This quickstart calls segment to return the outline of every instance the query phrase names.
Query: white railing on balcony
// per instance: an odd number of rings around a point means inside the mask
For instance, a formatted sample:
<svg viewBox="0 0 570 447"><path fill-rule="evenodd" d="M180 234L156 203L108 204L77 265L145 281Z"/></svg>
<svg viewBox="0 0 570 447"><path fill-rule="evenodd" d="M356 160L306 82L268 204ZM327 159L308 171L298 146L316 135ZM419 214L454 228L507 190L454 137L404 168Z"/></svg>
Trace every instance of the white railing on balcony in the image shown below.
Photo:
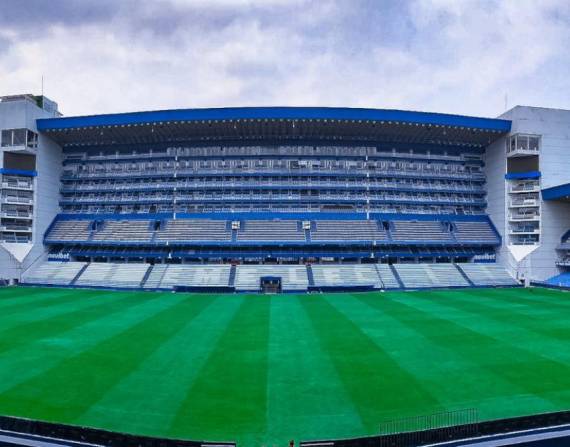
<svg viewBox="0 0 570 447"><path fill-rule="evenodd" d="M539 184L537 183L535 184L511 185L509 188L509 192L512 193L522 193L535 192L539 192L540 188Z"/></svg>
<svg viewBox="0 0 570 447"><path fill-rule="evenodd" d="M4 224L0 225L0 230L4 231L23 232L31 232L32 228L29 226L11 225L7 224Z"/></svg>
<svg viewBox="0 0 570 447"><path fill-rule="evenodd" d="M16 197L12 196L3 196L1 199L2 203L13 204L32 204L33 200L29 198Z"/></svg>
<svg viewBox="0 0 570 447"><path fill-rule="evenodd" d="M31 183L11 182L2 182L2 188L6 189L21 190L31 191L33 188Z"/></svg>
<svg viewBox="0 0 570 447"><path fill-rule="evenodd" d="M538 206L539 204L538 200L536 199L524 199L522 200L511 200L509 206L512 207L529 207Z"/></svg>

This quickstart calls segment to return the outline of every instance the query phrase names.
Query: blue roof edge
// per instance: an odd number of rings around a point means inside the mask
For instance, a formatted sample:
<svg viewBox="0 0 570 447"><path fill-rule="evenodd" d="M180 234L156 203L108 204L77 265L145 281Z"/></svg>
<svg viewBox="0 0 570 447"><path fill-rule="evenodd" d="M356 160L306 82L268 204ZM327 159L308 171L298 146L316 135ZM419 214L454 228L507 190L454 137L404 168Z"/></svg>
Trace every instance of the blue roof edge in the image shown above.
<svg viewBox="0 0 570 447"><path fill-rule="evenodd" d="M499 119L426 112L384 109L323 107L232 107L226 108L180 109L153 111L148 111L55 118L37 119L38 131L59 130L87 127L160 123L175 121L229 120L248 119L321 119L344 120L386 121L403 122L413 124L424 124L463 127L469 128L507 132L511 130L511 121Z"/></svg>
<svg viewBox="0 0 570 447"><path fill-rule="evenodd" d="M547 201L554 200L558 200L570 196L570 183L560 185L543 189L542 190L542 196L543 200Z"/></svg>

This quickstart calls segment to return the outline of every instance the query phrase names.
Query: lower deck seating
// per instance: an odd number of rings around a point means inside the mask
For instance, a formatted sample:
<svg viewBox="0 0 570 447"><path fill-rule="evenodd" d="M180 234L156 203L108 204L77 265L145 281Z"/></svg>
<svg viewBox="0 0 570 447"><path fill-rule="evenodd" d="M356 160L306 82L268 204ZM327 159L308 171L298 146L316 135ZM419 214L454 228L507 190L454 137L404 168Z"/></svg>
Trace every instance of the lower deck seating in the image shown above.
<svg viewBox="0 0 570 447"><path fill-rule="evenodd" d="M383 288L390 289L396 288L400 288L400 284L394 275L389 265L385 264L376 264L376 268L383 285Z"/></svg>
<svg viewBox="0 0 570 447"><path fill-rule="evenodd" d="M104 263L91 263L80 276L75 284L83 286L107 287L130 288L138 288L150 266L147 264L126 264Z"/></svg>
<svg viewBox="0 0 570 447"><path fill-rule="evenodd" d="M163 274L160 280L159 288L173 288L177 286L190 287L227 287L229 284L231 265L193 265L171 264L165 265L155 266L153 270L159 272L163 270ZM149 283L150 275L145 286L150 287Z"/></svg>
<svg viewBox="0 0 570 447"><path fill-rule="evenodd" d="M65 285L69 285L85 265L83 262L58 262L48 261L31 268L30 270L23 275L23 283L32 284Z"/></svg>
<svg viewBox="0 0 570 447"><path fill-rule="evenodd" d="M178 286L214 288L229 287L231 264L200 265L196 264L159 264L152 266L147 264L60 262L48 261L31 269L23 275L22 282L28 284L69 285L81 273L74 285L98 287L139 288L146 277L143 287L147 289L172 289ZM518 284L506 271L503 267L497 264L470 263L458 264L394 264L393 266L403 284L404 288L415 289L441 287L466 287L470 285L465 276L469 278L475 286L514 286ZM380 289L402 288L390 265L384 264L316 264L311 267L315 287L372 287ZM305 265L270 265L239 265L236 269L235 286L237 291L260 291L261 277L280 277L283 291L306 291L309 285L308 273ZM570 285L570 273L551 279L548 283L558 285Z"/></svg>
<svg viewBox="0 0 570 447"><path fill-rule="evenodd" d="M374 264L356 264L354 265L313 265L312 268L315 286L320 287L364 286L368 287L381 288L382 284L376 268Z"/></svg>
<svg viewBox="0 0 570 447"><path fill-rule="evenodd" d="M406 288L444 287L468 287L470 284L456 267L454 264L447 263L445 264L399 264L395 266L398 273Z"/></svg>
<svg viewBox="0 0 570 447"><path fill-rule="evenodd" d="M307 290L309 284L307 270L305 265L241 265L237 267L235 282L236 290L241 290L258 291L260 288L260 281L262 277L271 276L281 278L282 289L286 291L295 290Z"/></svg>
<svg viewBox="0 0 570 447"><path fill-rule="evenodd" d="M151 271L145 283L144 284L144 288L151 289L156 289L160 288L161 283L169 265L167 264L157 264L153 266Z"/></svg>
<svg viewBox="0 0 570 447"><path fill-rule="evenodd" d="M476 286L509 286L518 285L517 281L511 277L505 269L500 264L482 263L466 263L459 266Z"/></svg>
<svg viewBox="0 0 570 447"><path fill-rule="evenodd" d="M466 278L465 278L454 264L443 263L441 264L431 264L430 269L432 273L436 279L437 287L467 287L471 285Z"/></svg>
<svg viewBox="0 0 570 447"><path fill-rule="evenodd" d="M436 279L427 266L423 264L396 264L394 266L399 276L403 283L405 288L426 288L437 287Z"/></svg>

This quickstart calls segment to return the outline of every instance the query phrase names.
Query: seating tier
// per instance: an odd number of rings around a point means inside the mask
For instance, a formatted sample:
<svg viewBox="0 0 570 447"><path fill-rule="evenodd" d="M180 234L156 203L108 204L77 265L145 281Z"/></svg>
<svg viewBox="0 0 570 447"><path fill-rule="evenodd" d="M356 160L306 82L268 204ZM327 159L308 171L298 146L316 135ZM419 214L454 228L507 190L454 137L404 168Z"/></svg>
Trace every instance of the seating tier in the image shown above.
<svg viewBox="0 0 570 447"><path fill-rule="evenodd" d="M374 220L350 220L328 221L324 220L315 222L315 229L311 231L311 241L384 241L388 239L386 231L380 228L378 222Z"/></svg>
<svg viewBox="0 0 570 447"><path fill-rule="evenodd" d="M436 221L394 221L391 233L393 241L410 242L415 241L444 243L453 241L453 239L450 231L448 231L443 227L442 222Z"/></svg>
<svg viewBox="0 0 570 447"><path fill-rule="evenodd" d="M30 270L23 275L23 282L29 284L69 285L71 282L85 265L83 262L60 262L48 261L31 268Z"/></svg>
<svg viewBox="0 0 570 447"><path fill-rule="evenodd" d="M455 222L455 236L457 241L462 242L492 243L498 243L499 239L491 226L489 222Z"/></svg>
<svg viewBox="0 0 570 447"><path fill-rule="evenodd" d="M106 242L121 242L125 241L132 242L150 242L153 234L150 228L151 220L107 220L104 223L102 228L94 233L92 239L93 241Z"/></svg>
<svg viewBox="0 0 570 447"><path fill-rule="evenodd" d="M104 263L91 263L80 276L75 285L87 286L104 287L131 288L138 288L150 266L149 264L126 264Z"/></svg>
<svg viewBox="0 0 570 447"><path fill-rule="evenodd" d="M473 283L477 286L507 286L518 285L515 279L511 277L505 269L501 265L489 263L467 263L465 264L460 264L461 269L462 269Z"/></svg>
<svg viewBox="0 0 570 447"><path fill-rule="evenodd" d="M172 264L162 266L154 266L159 268L157 272L163 271L159 288L174 288L175 286L192 287L228 287L231 267L231 265L192 265ZM149 281L147 280L146 286L149 286ZM155 277L151 280L155 281Z"/></svg>
<svg viewBox="0 0 570 447"><path fill-rule="evenodd" d="M187 242L208 241L231 241L231 231L227 229L226 220L202 219L176 219L167 221L164 228L156 232L155 241Z"/></svg>
<svg viewBox="0 0 570 447"><path fill-rule="evenodd" d="M299 230L297 221L257 221L253 220L251 221L247 221L238 232L237 240L240 241L299 241L304 242L305 238L304 232Z"/></svg>
<svg viewBox="0 0 570 447"><path fill-rule="evenodd" d="M236 290L248 290L252 291L260 289L260 279L267 276L280 277L283 290L306 290L309 286L307 271L305 265L241 265L237 267L235 283Z"/></svg>
<svg viewBox="0 0 570 447"><path fill-rule="evenodd" d="M320 287L360 286L380 288L383 286L374 264L357 264L355 265L314 265L312 268L315 286Z"/></svg>
<svg viewBox="0 0 570 447"><path fill-rule="evenodd" d="M58 220L52 227L47 239L50 241L86 241L89 239L91 222L90 220Z"/></svg>
<svg viewBox="0 0 570 447"><path fill-rule="evenodd" d="M128 288L139 288L145 278L144 289L171 289L177 286L198 287L229 287L231 266L227 264L158 264L153 266L143 263L106 263L56 262L48 261L35 266L23 275L22 282L29 284L70 285L86 265L84 270L74 284L82 286ZM458 264L443 263L439 264L394 264L393 266L406 289L450 287L467 287L471 285L465 276L476 286L514 286L519 285L503 267L497 264L475 263ZM389 289L401 287L390 266L386 264L316 264L311 266L315 287L344 287L362 286ZM235 286L237 291L259 291L261 277L281 277L283 291L303 291L308 289L309 283L306 265L267 265L239 265L236 269Z"/></svg>

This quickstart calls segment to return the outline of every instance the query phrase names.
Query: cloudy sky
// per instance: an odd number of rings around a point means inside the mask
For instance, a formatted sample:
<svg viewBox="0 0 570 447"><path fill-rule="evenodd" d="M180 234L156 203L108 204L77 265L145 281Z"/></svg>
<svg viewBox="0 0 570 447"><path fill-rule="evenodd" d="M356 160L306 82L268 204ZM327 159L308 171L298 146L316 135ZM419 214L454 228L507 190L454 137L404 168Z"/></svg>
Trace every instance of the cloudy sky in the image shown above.
<svg viewBox="0 0 570 447"><path fill-rule="evenodd" d="M0 0L0 95L40 91L42 73L45 77L45 94L58 102L65 115L173 108L274 105L344 106L406 109L494 116L517 104L570 108L570 0L553 0L247 0Z"/></svg>

